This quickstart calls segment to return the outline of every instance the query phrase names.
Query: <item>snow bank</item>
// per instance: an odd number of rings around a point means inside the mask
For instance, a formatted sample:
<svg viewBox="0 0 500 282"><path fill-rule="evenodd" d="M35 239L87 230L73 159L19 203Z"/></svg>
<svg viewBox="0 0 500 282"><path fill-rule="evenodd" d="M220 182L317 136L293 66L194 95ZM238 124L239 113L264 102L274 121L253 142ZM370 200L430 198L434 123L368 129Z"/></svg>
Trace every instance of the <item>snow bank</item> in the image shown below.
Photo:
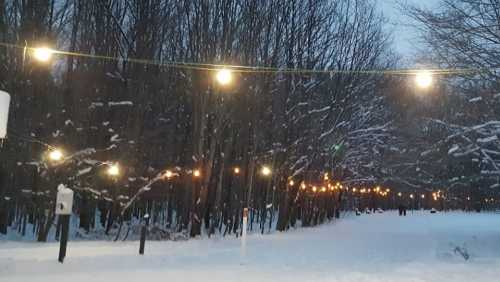
<svg viewBox="0 0 500 282"><path fill-rule="evenodd" d="M69 242L67 257L63 266L57 262L58 243L41 244L35 243L0 242L0 282L47 282L72 280L70 282L127 281L239 281L243 282L280 281L426 281L497 281L500 274L500 224L494 224L500 219L498 214L439 213L432 215L427 212L409 212L408 217L398 217L393 211L382 214L364 215L360 217L348 217L331 224L312 228L304 228L285 233L276 233L269 235L250 235L247 240L247 257L240 258L240 241L236 238L222 239L216 236L211 239L180 242L146 242L145 256L138 256L139 242ZM466 249L471 258L467 261L453 251L458 246Z"/></svg>

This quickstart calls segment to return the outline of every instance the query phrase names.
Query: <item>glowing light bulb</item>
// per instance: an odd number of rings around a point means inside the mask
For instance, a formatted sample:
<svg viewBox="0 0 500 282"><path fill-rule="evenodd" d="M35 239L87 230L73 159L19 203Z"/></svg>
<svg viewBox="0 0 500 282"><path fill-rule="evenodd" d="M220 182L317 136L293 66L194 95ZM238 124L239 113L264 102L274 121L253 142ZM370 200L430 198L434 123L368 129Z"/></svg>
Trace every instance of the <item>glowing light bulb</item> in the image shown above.
<svg viewBox="0 0 500 282"><path fill-rule="evenodd" d="M46 62L50 60L54 51L48 48L44 47L39 47L41 48L37 48L33 49L33 57L37 60L41 62Z"/></svg>
<svg viewBox="0 0 500 282"><path fill-rule="evenodd" d="M216 78L217 82L222 85L227 85L231 83L232 79L232 73L230 70L226 69L222 69L217 71Z"/></svg>
<svg viewBox="0 0 500 282"><path fill-rule="evenodd" d="M269 176L271 173L271 169L269 167L265 166L263 166L261 171L262 175L267 176Z"/></svg>
<svg viewBox="0 0 500 282"><path fill-rule="evenodd" d="M52 161L58 161L62 160L63 156L64 156L62 152L63 151L57 150L59 149L55 149L49 152L49 159Z"/></svg>
<svg viewBox="0 0 500 282"><path fill-rule="evenodd" d="M172 178L173 176L173 172L169 170L166 170L164 174L164 177L168 179Z"/></svg>
<svg viewBox="0 0 500 282"><path fill-rule="evenodd" d="M433 80L432 73L429 71L420 71L416 73L415 79L416 85L420 88L424 88L422 89L429 88L432 84Z"/></svg>
<svg viewBox="0 0 500 282"><path fill-rule="evenodd" d="M118 164L114 164L112 165L108 168L107 173L111 176L118 176L120 174L120 170Z"/></svg>

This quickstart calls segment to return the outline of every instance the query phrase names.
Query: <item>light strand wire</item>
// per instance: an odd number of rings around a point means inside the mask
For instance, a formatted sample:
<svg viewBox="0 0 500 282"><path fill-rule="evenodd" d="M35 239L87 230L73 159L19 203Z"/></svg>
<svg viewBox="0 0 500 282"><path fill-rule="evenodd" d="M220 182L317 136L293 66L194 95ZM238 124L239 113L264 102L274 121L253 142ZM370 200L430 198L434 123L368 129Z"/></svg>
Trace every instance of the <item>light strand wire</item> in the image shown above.
<svg viewBox="0 0 500 282"><path fill-rule="evenodd" d="M224 68L236 73L273 73L296 74L377 74L400 75L414 75L424 70L422 69L384 69L362 70L317 69L295 68L260 66L231 65L189 62L170 61L159 62L154 60L137 58L130 58L116 57L104 55L85 53L81 53L57 50L50 49L51 53L55 54L78 57L103 60L127 62L169 68L187 69L205 71L217 71ZM425 69L426 72L438 75L467 74L486 72L499 69L495 67L491 68L460 68L438 69ZM23 46L4 42L0 42L0 46L7 48L14 48L26 50L32 52L38 48L33 47Z"/></svg>

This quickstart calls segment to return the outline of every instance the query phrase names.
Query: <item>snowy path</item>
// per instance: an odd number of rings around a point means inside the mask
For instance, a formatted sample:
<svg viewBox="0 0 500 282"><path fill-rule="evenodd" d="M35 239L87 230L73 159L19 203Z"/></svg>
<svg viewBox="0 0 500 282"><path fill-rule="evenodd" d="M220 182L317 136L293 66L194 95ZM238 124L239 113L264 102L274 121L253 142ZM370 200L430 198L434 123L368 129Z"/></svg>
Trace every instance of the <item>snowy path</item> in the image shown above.
<svg viewBox="0 0 500 282"><path fill-rule="evenodd" d="M417 213L401 219L394 212L342 219L334 223L314 228L307 228L281 234L264 235L250 235L248 242L248 255L243 266L240 262L239 241L235 239L207 239L184 242L147 242L145 257L137 256L138 242L70 242L66 262L61 266L57 261L58 243L40 244L36 243L0 242L0 282L69 281L73 282L154 281L240 281L401 281L500 281L500 214L472 214L454 213L433 215L426 213ZM454 246L465 246L472 257L467 261L453 252Z"/></svg>

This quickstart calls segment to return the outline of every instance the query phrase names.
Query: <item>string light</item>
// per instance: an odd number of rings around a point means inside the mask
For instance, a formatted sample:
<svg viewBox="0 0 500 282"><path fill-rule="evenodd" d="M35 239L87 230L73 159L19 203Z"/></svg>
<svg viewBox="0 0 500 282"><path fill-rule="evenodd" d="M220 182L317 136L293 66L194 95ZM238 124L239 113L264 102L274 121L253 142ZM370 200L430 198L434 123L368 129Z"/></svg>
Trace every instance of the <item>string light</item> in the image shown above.
<svg viewBox="0 0 500 282"><path fill-rule="evenodd" d="M102 55L78 52L71 52L59 50L50 50L54 53L70 56L98 59L105 60L121 61L159 66L164 67L187 69L215 71L219 71L223 68L230 68L231 72L252 73L318 73L333 74L337 73L346 74L379 74L402 75L415 75L421 73L423 70L411 69L384 69L380 70L375 69L369 70L340 70L330 69L332 70L316 69L286 68L278 67L254 66L232 65L227 65L203 63L195 63L171 61L166 61L160 62L152 60L136 58L127 58ZM449 74L460 74L488 72L494 68L450 68L446 69L442 69L434 69L424 71L433 74L438 74L442 75ZM0 46L11 48L26 49L35 50L36 48L25 47L25 46L3 42L0 42Z"/></svg>
<svg viewBox="0 0 500 282"><path fill-rule="evenodd" d="M271 169L267 166L263 166L261 170L262 175L267 176L269 176L271 173Z"/></svg>
<svg viewBox="0 0 500 282"><path fill-rule="evenodd" d="M172 178L174 175L174 173L170 170L166 170L164 174L164 177L168 179Z"/></svg>
<svg viewBox="0 0 500 282"><path fill-rule="evenodd" d="M107 171L108 175L112 176L115 177L113 176L118 176L120 173L120 169L118 164L116 163L117 164L110 165Z"/></svg>
<svg viewBox="0 0 500 282"><path fill-rule="evenodd" d="M359 188L359 190L354 187L351 189L353 193L360 192L360 193L375 192L382 196L387 196L391 189L386 187L384 192L379 185L374 188ZM64 158L62 151L47 144L48 148L52 148L48 154L48 158L53 161L58 161ZM110 165L106 173L111 176L118 176L120 173L120 169L118 163ZM335 187L330 183L326 184L328 188L321 186L319 192L326 192L329 188L332 192L336 189L342 189L345 187L337 181ZM440 198L446 199L444 195L441 195L442 191L438 190L437 192L432 192L431 195L434 201L436 201ZM163 177L169 179L178 175L170 170L165 170ZM269 167L263 165L261 172L264 175L270 175L271 171ZM201 173L199 169L194 169L192 173L194 177L200 177ZM242 173L240 167L234 167L232 171L236 174ZM300 189L304 190L308 187L303 180L300 185ZM493 198L484 198L484 201L493 203L497 200ZM296 185L292 178L287 183L292 186ZM317 193L318 189L317 186L312 186L312 191ZM398 198L403 196L403 192L398 192L397 194ZM414 199L415 195L410 193L409 198ZM470 201L472 197L468 196L464 199ZM425 200L425 194L421 194L420 197ZM328 178L328 173L325 173L324 178ZM345 186L346 191L349 191L349 187Z"/></svg>
<svg viewBox="0 0 500 282"><path fill-rule="evenodd" d="M47 62L51 59L52 55L54 52L53 50L46 47L41 47L37 48L34 48L33 51L33 57L38 61L43 62Z"/></svg>
<svg viewBox="0 0 500 282"><path fill-rule="evenodd" d="M427 71L423 70L425 71L420 71L416 73L415 77L415 81L418 87L423 89L428 88L431 86L433 81L432 74L430 71Z"/></svg>
<svg viewBox="0 0 500 282"><path fill-rule="evenodd" d="M54 53L72 56L115 61L136 63L153 65L163 67L187 69L211 71L218 71L222 68L227 67L231 67L232 72L267 73L315 73L336 74L334 73L345 74L379 74L402 75L416 75L422 73L422 70L410 69L391 69L379 70L375 69L369 70L337 70L333 69L329 70L315 69L285 68L281 67L249 66L236 65L228 66L217 64L178 62L174 61L166 62L167 61L160 62L146 59L134 58L115 57L95 54L71 52L58 50L50 50ZM444 75L459 74L488 73L496 68L442 68L423 71L426 73ZM34 48L4 42L0 42L0 46L12 48L35 50Z"/></svg>
<svg viewBox="0 0 500 282"><path fill-rule="evenodd" d="M61 161L64 156L64 155L61 150L57 149L56 149L49 151L49 159L52 161Z"/></svg>
<svg viewBox="0 0 500 282"><path fill-rule="evenodd" d="M232 74L230 70L225 68L218 70L216 74L216 79L218 83L224 86L230 84L232 80Z"/></svg>
<svg viewBox="0 0 500 282"><path fill-rule="evenodd" d="M373 190L370 188L367 189L363 188L359 188L359 191L355 186L351 189L353 193L359 192L364 193L376 192L382 196L386 197L391 190L390 188L386 188L385 191L381 191L380 186L376 186ZM48 148L54 148L50 150L48 154L48 158L52 161L58 161L63 159L64 155L62 151L58 149L47 144ZM120 173L120 169L118 163L108 166L107 174L111 176L118 176ZM445 195L441 195L442 191L438 190L437 192L432 192L432 197L434 201L437 201L440 197L445 199ZM327 187L332 191L338 188L343 189L343 185L339 184L341 183L337 181L335 187L331 183L327 183ZM175 176L177 174L170 170L166 170L163 175L163 177L169 179ZM261 172L264 175L270 175L271 171L269 167L263 165ZM201 173L199 169L194 169L192 173L194 177L200 177ZM308 188L306 184L303 180L300 185L300 189L304 190ZM242 170L238 167L234 167L233 172L238 175ZM484 202L495 202L495 198L484 198ZM291 178L288 182L289 186L294 186L295 182ZM320 186L320 192L326 192L327 188L324 186ZM316 186L312 186L312 192L317 192L318 188ZM403 196L403 192L398 192L397 194L398 198ZM469 202L472 198L468 195L465 199ZM328 179L328 173L325 172L324 179ZM410 194L409 197L414 200L414 194ZM421 194L420 197L425 200L425 194ZM349 187L345 186L346 191L349 191Z"/></svg>

